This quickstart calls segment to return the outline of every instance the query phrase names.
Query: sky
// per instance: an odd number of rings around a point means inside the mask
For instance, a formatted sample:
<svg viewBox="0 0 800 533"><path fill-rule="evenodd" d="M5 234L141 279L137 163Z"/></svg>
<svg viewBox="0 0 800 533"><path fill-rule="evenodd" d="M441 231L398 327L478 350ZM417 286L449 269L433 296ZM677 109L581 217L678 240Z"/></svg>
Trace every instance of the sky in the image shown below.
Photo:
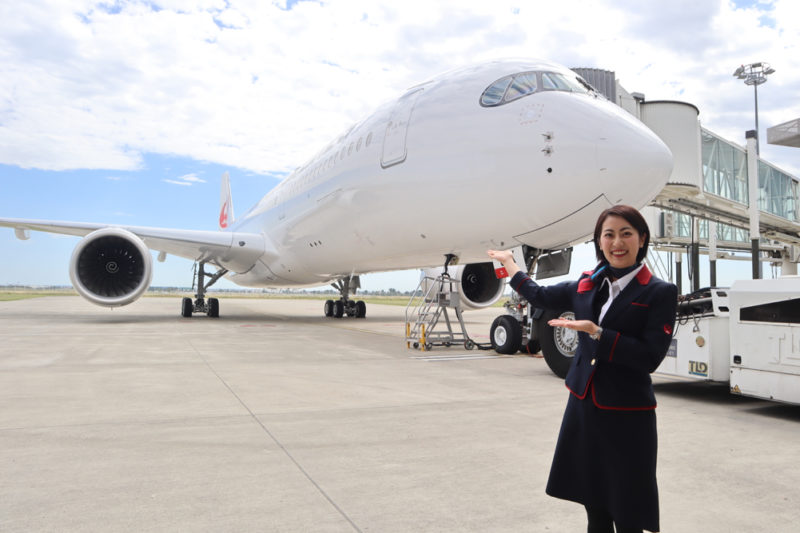
<svg viewBox="0 0 800 533"><path fill-rule="evenodd" d="M235 211L243 213L290 172L379 105L400 95L409 87L454 67L497 58L524 57L547 59L569 66L611 69L628 92L643 92L648 100L682 100L698 106L702 125L728 140L745 145L744 132L754 127L753 90L731 75L740 64L767 61L776 71L758 93L762 157L789 173L800 176L800 149L767 145L765 128L800 117L800 3L795 0L636 0L562 0L558 2L511 0L329 0L161 0L141 1L31 0L0 3L0 213L0 217L33 218L214 230L217 223L220 175L230 172ZM17 240L12 229L0 228L0 284L69 285L68 260L79 239L34 232L28 241ZM154 286L190 286L192 262L169 256L165 263L154 263ZM362 288L412 290L420 275L413 272L363 275ZM720 271L720 285L750 273L749 263ZM577 249L572 268L577 271L593 266L591 250ZM225 280L219 287L236 287Z"/></svg>

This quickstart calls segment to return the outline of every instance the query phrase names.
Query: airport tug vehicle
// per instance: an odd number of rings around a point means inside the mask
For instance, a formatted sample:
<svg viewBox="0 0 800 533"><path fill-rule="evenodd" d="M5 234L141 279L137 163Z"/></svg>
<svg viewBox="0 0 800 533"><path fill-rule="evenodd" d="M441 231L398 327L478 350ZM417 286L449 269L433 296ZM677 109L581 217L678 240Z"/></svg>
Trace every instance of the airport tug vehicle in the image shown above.
<svg viewBox="0 0 800 533"><path fill-rule="evenodd" d="M677 322L671 348L656 373L696 380L729 383L731 393L758 398L800 405L800 276L787 276L774 279L736 280L730 288L705 288L683 297L679 302Z"/></svg>

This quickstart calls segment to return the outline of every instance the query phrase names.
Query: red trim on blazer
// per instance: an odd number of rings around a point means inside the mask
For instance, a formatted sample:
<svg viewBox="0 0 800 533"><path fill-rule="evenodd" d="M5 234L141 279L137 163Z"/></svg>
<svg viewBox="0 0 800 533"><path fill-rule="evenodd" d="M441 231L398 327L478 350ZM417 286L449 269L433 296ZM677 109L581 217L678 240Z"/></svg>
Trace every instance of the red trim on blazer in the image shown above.
<svg viewBox="0 0 800 533"><path fill-rule="evenodd" d="M642 285L648 285L653 275L645 264L641 269L636 276L637 281Z"/></svg>
<svg viewBox="0 0 800 533"><path fill-rule="evenodd" d="M594 284L591 278L584 278L579 281L577 292L580 293L585 293L590 291L594 288Z"/></svg>
<svg viewBox="0 0 800 533"><path fill-rule="evenodd" d="M588 392L588 384L587 386L587 390L583 393L585 394L581 395L574 391L567 385L565 383L566 388L568 389L570 393L577 397L579 399L584 400L586 396L586 392Z"/></svg>
<svg viewBox="0 0 800 533"><path fill-rule="evenodd" d="M577 293L583 293L591 291L594 287L594 280L590 277L594 274L594 270L589 271L584 271L582 274L587 277L580 280L578 286Z"/></svg>
<svg viewBox="0 0 800 533"><path fill-rule="evenodd" d="M527 281L530 281L530 277L526 276L524 276L522 280L520 282L515 289L516 292L519 292L520 287Z"/></svg>
<svg viewBox="0 0 800 533"><path fill-rule="evenodd" d="M578 398L582 400L586 398L589 389L592 383L593 377L596 370L596 366L587 381L586 389L584 391L582 395L574 391L565 383L566 388L574 395Z"/></svg>
<svg viewBox="0 0 800 533"><path fill-rule="evenodd" d="M607 410L626 411L637 411L654 410L657 406L657 404L652 405L654 406L642 407L620 407L606 406L602 405L597 401L595 391L595 389L592 385L592 400L595 406L601 409Z"/></svg>
<svg viewBox="0 0 800 533"><path fill-rule="evenodd" d="M645 304L636 302L632 302L631 305L637 306L640 307L649 308L649 304Z"/></svg>
<svg viewBox="0 0 800 533"><path fill-rule="evenodd" d="M615 338L610 352L608 361L611 362L613 358L614 350L621 335L618 331Z"/></svg>

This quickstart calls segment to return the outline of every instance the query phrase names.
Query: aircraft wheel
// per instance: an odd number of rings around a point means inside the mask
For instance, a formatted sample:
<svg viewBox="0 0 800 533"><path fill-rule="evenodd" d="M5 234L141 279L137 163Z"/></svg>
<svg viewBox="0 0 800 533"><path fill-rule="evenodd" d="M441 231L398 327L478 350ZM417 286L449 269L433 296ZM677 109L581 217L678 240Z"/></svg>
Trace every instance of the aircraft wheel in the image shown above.
<svg viewBox="0 0 800 533"><path fill-rule="evenodd" d="M324 306L324 315L327 317L332 317L334 313L334 304L333 300L326 300Z"/></svg>
<svg viewBox="0 0 800 533"><path fill-rule="evenodd" d="M578 346L578 331L560 327L554 328L546 323L550 320L556 318L574 319L575 314L571 311L556 312L547 310L538 321L538 336L546 363L557 376L565 378L570 367Z"/></svg>
<svg viewBox="0 0 800 533"><path fill-rule="evenodd" d="M182 317L189 318L192 316L193 308L193 303L191 298L185 297L182 300L182 304L181 313Z"/></svg>
<svg viewBox="0 0 800 533"><path fill-rule="evenodd" d="M344 305L343 301L339 300L334 302L334 310L333 317L336 318L341 318L344 314Z"/></svg>
<svg viewBox="0 0 800 533"><path fill-rule="evenodd" d="M363 301L357 301L356 304L356 318L365 318L366 316L366 303Z"/></svg>
<svg viewBox="0 0 800 533"><path fill-rule="evenodd" d="M219 318L219 300L216 298L208 298L208 305L207 316L213 318Z"/></svg>
<svg viewBox="0 0 800 533"><path fill-rule="evenodd" d="M528 342L528 344L520 347L520 352L523 353L533 355L538 353L541 351L541 347L539 341L535 339Z"/></svg>
<svg viewBox="0 0 800 533"><path fill-rule="evenodd" d="M513 354L517 352L520 346L522 333L521 326L515 318L509 315L502 315L493 321L490 331L490 335L492 346L498 354Z"/></svg>

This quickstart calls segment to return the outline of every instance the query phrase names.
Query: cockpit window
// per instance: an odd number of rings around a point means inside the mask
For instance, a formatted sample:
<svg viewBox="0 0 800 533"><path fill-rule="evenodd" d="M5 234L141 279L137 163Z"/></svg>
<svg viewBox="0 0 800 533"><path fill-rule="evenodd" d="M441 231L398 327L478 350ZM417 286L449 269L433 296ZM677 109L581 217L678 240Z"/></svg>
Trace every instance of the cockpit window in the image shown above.
<svg viewBox="0 0 800 533"><path fill-rule="evenodd" d="M513 79L513 76L507 76L496 81L485 90L481 98L481 104L484 106L494 106L500 104L507 89Z"/></svg>
<svg viewBox="0 0 800 533"><path fill-rule="evenodd" d="M504 97L504 102L509 102L535 92L537 89L537 80L536 73L531 72L529 73L525 73L517 74L514 78Z"/></svg>
<svg viewBox="0 0 800 533"><path fill-rule="evenodd" d="M568 77L558 73L546 72L542 74L542 87L547 90L556 90L572 92L586 93L590 92L591 88L588 84L578 77Z"/></svg>
<svg viewBox="0 0 800 533"><path fill-rule="evenodd" d="M597 92L590 85L578 76L566 76L560 73L548 72L524 72L504 77L492 83L483 93L480 100L481 106L490 107L501 105L518 99L533 93L548 90L583 93Z"/></svg>

